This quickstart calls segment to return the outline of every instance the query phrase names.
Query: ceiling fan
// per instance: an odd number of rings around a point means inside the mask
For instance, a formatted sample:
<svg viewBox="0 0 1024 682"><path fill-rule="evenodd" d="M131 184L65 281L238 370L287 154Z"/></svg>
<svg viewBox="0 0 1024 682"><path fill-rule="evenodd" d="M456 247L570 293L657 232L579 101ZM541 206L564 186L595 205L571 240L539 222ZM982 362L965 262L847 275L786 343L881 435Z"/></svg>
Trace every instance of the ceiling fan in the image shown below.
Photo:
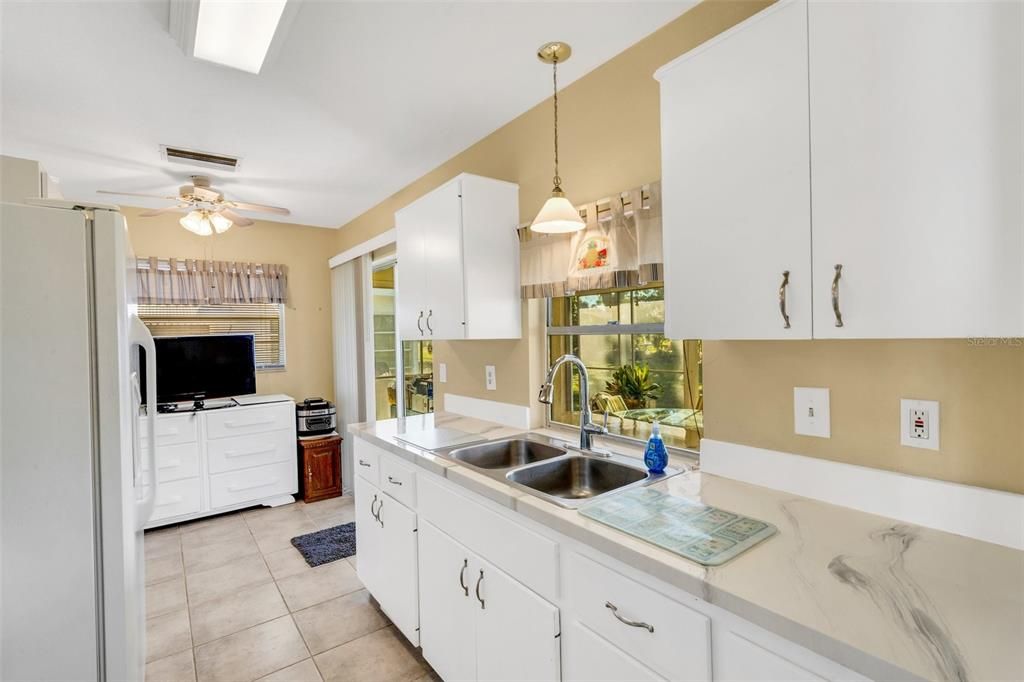
<svg viewBox="0 0 1024 682"><path fill-rule="evenodd" d="M286 208L228 200L221 192L211 188L209 177L198 175L189 176L193 184L180 186L178 196L165 196L140 193L98 190L98 193L161 199L179 202L166 208L149 210L139 213L140 217L151 217L169 212L189 209L189 213L178 221L186 229L200 236L224 233L234 225L245 227L253 224L253 220L236 212L237 210L267 212L282 215L289 215L290 211Z"/></svg>

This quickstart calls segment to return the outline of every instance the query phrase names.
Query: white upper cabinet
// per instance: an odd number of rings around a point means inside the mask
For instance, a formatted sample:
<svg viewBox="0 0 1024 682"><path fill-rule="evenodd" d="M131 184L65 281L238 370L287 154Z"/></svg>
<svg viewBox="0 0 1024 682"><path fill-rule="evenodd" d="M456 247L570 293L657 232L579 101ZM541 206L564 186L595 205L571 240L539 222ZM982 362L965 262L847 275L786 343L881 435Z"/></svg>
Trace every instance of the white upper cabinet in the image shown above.
<svg viewBox="0 0 1024 682"><path fill-rule="evenodd" d="M1022 2L812 2L809 9L814 301L815 338L1017 336L1024 334L1024 258L1022 200L1024 145ZM830 291L836 263L843 266L836 293L843 326L837 328Z"/></svg>
<svg viewBox="0 0 1024 682"><path fill-rule="evenodd" d="M661 83L666 335L672 338L737 339L798 339L811 337L811 264L808 130L806 5L802 2L782 2L670 64L655 74Z"/></svg>
<svg viewBox="0 0 1024 682"><path fill-rule="evenodd" d="M462 174L395 213L397 237L397 294L399 327L402 340L440 339L444 340L516 338L521 337L518 224L518 186L512 183L466 174Z"/></svg>
<svg viewBox="0 0 1024 682"><path fill-rule="evenodd" d="M661 83L667 336L718 339L853 338L926 338L1023 335L1024 321L1024 4L1017 2L839 2L784 0L663 68L656 74ZM791 326L785 329L783 299ZM780 289L787 269L788 287Z"/></svg>

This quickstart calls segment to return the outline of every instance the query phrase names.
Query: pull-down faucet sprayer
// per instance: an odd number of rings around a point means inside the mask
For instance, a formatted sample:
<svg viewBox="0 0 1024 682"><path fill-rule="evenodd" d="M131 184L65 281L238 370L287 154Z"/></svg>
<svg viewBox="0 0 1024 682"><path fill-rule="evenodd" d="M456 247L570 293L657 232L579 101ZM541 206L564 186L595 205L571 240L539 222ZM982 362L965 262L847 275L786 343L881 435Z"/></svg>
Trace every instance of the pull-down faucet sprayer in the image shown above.
<svg viewBox="0 0 1024 682"><path fill-rule="evenodd" d="M580 449L586 451L592 451L592 435L597 434L607 434L607 429L592 422L592 416L589 398L589 378L586 366L576 355L566 354L557 359L548 371L545 382L541 387L537 399L542 403L550 405L553 400L554 387L553 382L558 369L564 364L569 363L577 368L580 374L580 399L581 403L580 420Z"/></svg>

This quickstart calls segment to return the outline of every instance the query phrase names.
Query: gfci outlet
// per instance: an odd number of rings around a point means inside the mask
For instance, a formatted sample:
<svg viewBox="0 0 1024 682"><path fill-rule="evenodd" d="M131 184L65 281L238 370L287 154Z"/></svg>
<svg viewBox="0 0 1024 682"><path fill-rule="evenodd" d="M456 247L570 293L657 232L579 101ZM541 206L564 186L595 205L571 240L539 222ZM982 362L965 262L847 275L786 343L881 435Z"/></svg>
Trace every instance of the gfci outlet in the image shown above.
<svg viewBox="0 0 1024 682"><path fill-rule="evenodd" d="M939 403L934 401L903 399L900 402L900 419L901 445L911 447L939 450Z"/></svg>

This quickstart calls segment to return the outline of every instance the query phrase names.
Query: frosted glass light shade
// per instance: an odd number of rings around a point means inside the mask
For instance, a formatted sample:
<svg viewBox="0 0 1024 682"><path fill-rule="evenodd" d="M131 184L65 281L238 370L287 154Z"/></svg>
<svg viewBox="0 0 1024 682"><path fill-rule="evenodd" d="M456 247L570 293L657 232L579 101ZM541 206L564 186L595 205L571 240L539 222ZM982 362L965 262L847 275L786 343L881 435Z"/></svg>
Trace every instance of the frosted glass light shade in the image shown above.
<svg viewBox="0 0 1024 682"><path fill-rule="evenodd" d="M179 223L186 229L200 236L208 236L213 234L213 228L209 219L202 211L192 211L184 217L179 220Z"/></svg>
<svg viewBox="0 0 1024 682"><path fill-rule="evenodd" d="M543 233L569 233L581 230L585 227L585 223L572 203L563 196L555 195L547 200L531 225L531 231Z"/></svg>
<svg viewBox="0 0 1024 682"><path fill-rule="evenodd" d="M220 234L232 227L233 223L230 219L218 213L212 213L209 218L212 225L217 234Z"/></svg>

